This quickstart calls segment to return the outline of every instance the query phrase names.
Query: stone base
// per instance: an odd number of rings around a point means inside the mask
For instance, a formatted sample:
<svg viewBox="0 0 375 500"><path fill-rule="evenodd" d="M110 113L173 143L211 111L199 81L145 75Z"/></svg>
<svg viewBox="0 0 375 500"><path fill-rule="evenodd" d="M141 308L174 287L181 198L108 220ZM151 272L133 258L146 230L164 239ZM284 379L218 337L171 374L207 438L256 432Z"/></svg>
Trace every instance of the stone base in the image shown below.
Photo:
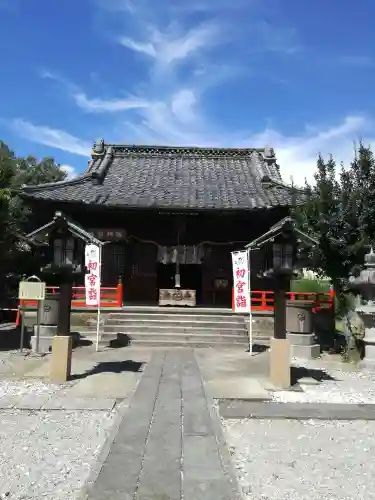
<svg viewBox="0 0 375 500"><path fill-rule="evenodd" d="M371 338L370 344L365 337L364 342L364 346L365 344L364 351L364 357L363 362L365 362L369 365L375 365L375 344L373 340Z"/></svg>
<svg viewBox="0 0 375 500"><path fill-rule="evenodd" d="M321 354L320 349L320 345L318 344L314 344L312 345L291 345L291 356L298 359L305 360L309 360L319 358Z"/></svg>
<svg viewBox="0 0 375 500"><path fill-rule="evenodd" d="M314 344L314 334L300 333L287 333L287 337L290 341L292 346L295 345L303 345L305 346Z"/></svg>
<svg viewBox="0 0 375 500"><path fill-rule="evenodd" d="M57 326L40 325L39 348L39 353L49 353L52 349L52 345L53 339L57 332ZM36 352L36 342L37 328L34 324L34 334L31 338L31 349Z"/></svg>
<svg viewBox="0 0 375 500"><path fill-rule="evenodd" d="M319 344L314 344L315 334L299 333L288 333L287 336L291 343L291 353L292 357L305 360L315 359L320 356L320 348Z"/></svg>
<svg viewBox="0 0 375 500"><path fill-rule="evenodd" d="M289 339L278 339L272 338L270 342L270 380L274 387L282 389L288 389L291 385L291 345Z"/></svg>
<svg viewBox="0 0 375 500"><path fill-rule="evenodd" d="M64 383L69 379L71 372L72 344L72 336L58 336L58 335L53 338L52 353L50 365L50 377L51 381L58 383Z"/></svg>

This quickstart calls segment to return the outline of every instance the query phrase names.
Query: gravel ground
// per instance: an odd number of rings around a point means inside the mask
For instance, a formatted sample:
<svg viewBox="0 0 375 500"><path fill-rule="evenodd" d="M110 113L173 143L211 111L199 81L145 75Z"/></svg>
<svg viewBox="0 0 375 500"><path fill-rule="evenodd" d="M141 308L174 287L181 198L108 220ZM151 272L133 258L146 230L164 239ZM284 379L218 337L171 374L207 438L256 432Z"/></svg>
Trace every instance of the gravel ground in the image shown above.
<svg viewBox="0 0 375 500"><path fill-rule="evenodd" d="M282 402L286 403L290 402L313 403L330 403L375 404L375 371L368 370L354 371L343 371L346 369L319 368L334 380L324 380L317 385L305 384L300 384L304 392L284 391L279 391L272 394L272 402ZM307 368L312 368L316 370L318 365L315 361L314 363L299 364L298 366L303 366Z"/></svg>
<svg viewBox="0 0 375 500"><path fill-rule="evenodd" d="M373 459L375 452L375 422L356 421L352 422L333 421L261 420L229 420L223 422L241 486L245 499L258 500L352 500L375 500L375 489L373 485L373 479L375 472L375 463Z"/></svg>
<svg viewBox="0 0 375 500"><path fill-rule="evenodd" d="M32 396L43 395L49 393L51 396L56 393L64 387L56 384L48 383L43 381L35 379L30 379L28 380L22 380L18 381L10 380L0 380L0 398L8 396L24 396L28 395Z"/></svg>
<svg viewBox="0 0 375 500"><path fill-rule="evenodd" d="M79 497L79 491L88 475L93 464L103 444L114 419L114 413L93 411L71 412L56 411L52 412L4 411L0 413L1 424L0 429L0 499L4 497L13 500L43 499L48 500L74 500Z"/></svg>
<svg viewBox="0 0 375 500"><path fill-rule="evenodd" d="M74 500L79 497L79 491L88 475L113 423L116 412L96 411L33 411L1 410L0 418L0 499L19 500L39 499L54 500ZM70 384L62 386L38 380L4 380L0 381L0 399L9 396L39 396L47 393L52 396L62 390L66 390Z"/></svg>

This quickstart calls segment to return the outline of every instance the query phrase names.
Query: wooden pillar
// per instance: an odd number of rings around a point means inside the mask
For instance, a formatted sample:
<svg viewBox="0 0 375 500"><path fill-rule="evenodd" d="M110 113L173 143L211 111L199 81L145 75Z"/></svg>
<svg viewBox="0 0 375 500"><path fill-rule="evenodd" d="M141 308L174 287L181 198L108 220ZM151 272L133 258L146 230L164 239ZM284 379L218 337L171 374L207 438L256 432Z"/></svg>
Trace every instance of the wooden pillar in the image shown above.
<svg viewBox="0 0 375 500"><path fill-rule="evenodd" d="M72 289L72 279L64 277L60 284L59 291L60 289L59 307L57 329L57 334L59 335L66 336L70 334L70 319L71 311Z"/></svg>
<svg viewBox="0 0 375 500"><path fill-rule="evenodd" d="M282 276L275 279L275 283L274 298L274 338L279 339L286 339L286 309L287 293L289 292L290 282L290 278Z"/></svg>

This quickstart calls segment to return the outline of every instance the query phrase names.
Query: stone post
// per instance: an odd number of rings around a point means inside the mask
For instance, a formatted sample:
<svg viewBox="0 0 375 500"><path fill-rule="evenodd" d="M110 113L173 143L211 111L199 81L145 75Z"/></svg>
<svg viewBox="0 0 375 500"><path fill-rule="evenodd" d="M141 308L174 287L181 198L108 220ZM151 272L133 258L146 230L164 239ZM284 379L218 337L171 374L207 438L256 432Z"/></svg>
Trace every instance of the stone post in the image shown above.
<svg viewBox="0 0 375 500"><path fill-rule="evenodd" d="M320 356L320 345L315 343L314 327L313 322L313 314L312 310L315 302L307 300L288 300L286 308L286 323L287 337L291 343L291 356L297 358L307 360L316 358Z"/></svg>
<svg viewBox="0 0 375 500"><path fill-rule="evenodd" d="M365 333L363 341L364 343L364 358L363 362L366 364L375 365L375 254L371 248L370 252L365 255L365 269L362 270L359 276L351 280L351 288L357 289L360 293L362 299L355 310L363 323Z"/></svg>
<svg viewBox="0 0 375 500"><path fill-rule="evenodd" d="M290 341L286 335L286 295L289 288L290 278L283 276L278 276L275 281L276 282L274 295L275 299L274 306L274 335L270 343L270 380L275 387L282 389L288 389L291 384L291 370L290 366L291 360L291 350Z"/></svg>

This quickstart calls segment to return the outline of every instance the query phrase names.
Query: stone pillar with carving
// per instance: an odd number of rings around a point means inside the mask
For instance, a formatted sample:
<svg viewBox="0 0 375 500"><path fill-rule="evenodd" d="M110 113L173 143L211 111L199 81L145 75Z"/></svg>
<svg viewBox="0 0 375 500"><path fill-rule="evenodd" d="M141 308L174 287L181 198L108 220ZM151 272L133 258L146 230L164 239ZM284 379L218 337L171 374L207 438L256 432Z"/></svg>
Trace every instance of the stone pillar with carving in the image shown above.
<svg viewBox="0 0 375 500"><path fill-rule="evenodd" d="M291 345L291 351L292 357L300 359L314 359L320 356L320 345L315 342L313 315L314 302L310 300L288 300L286 306L286 323L287 337L290 341Z"/></svg>
<svg viewBox="0 0 375 500"><path fill-rule="evenodd" d="M365 269L362 270L359 276L351 280L351 288L357 289L361 296L361 300L355 310L358 315L362 320L364 328L364 336L363 340L364 344L364 360L365 364L375 365L375 254L371 248L370 252L365 255Z"/></svg>

